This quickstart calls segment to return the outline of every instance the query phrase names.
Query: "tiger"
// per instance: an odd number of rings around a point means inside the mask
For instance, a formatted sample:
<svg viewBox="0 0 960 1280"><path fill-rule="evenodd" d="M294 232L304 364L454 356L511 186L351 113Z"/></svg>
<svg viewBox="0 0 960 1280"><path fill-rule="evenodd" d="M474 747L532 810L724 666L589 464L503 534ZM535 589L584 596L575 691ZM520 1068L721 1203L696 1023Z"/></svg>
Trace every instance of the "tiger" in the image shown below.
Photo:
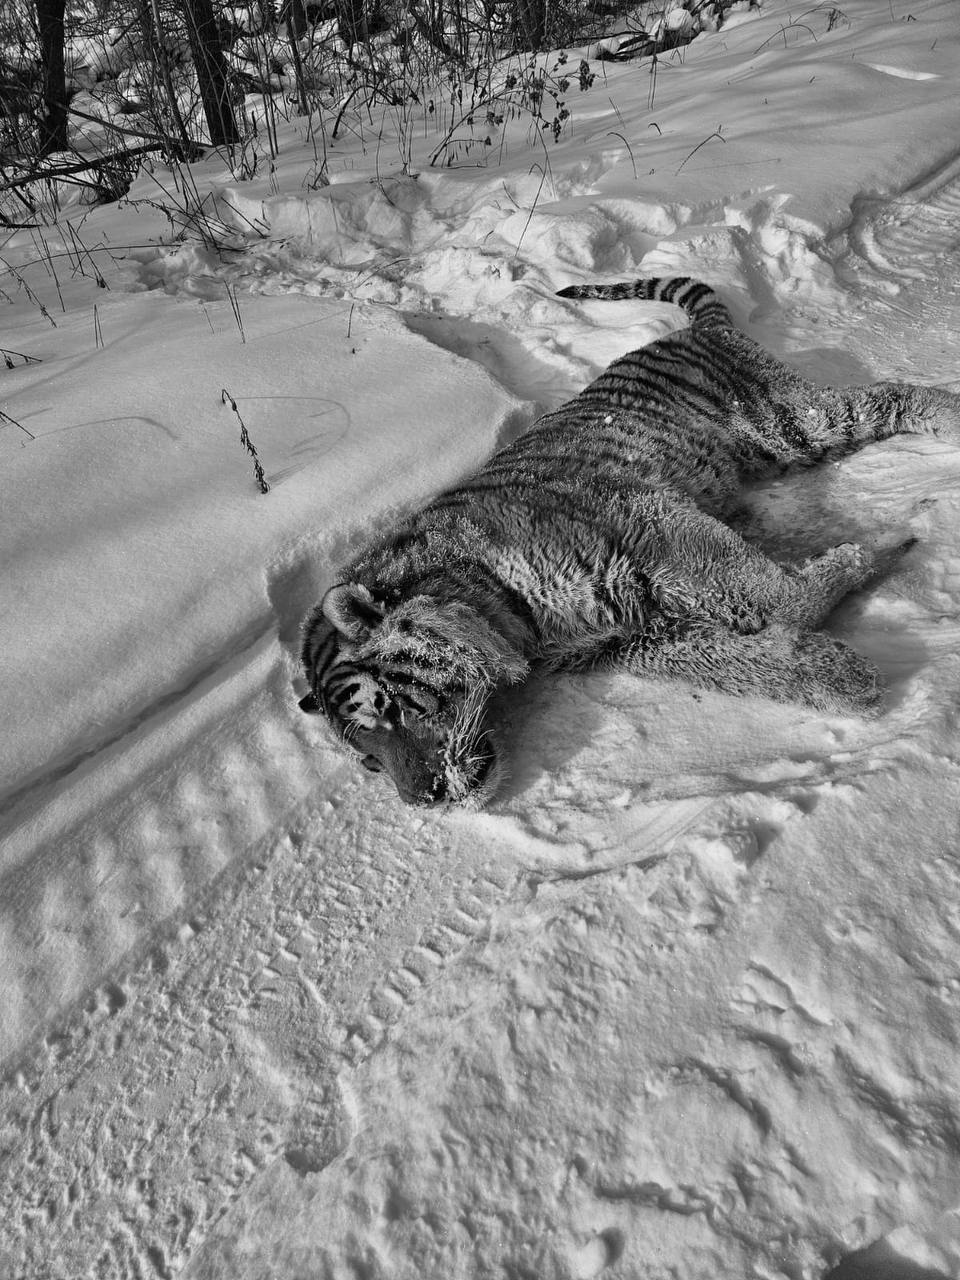
<svg viewBox="0 0 960 1280"><path fill-rule="evenodd" d="M572 300L654 300L678 305L689 325L615 360L575 397L544 415L479 469L364 545L304 620L301 659L309 692L298 704L306 713L323 715L368 771L387 773L402 800L412 805L486 807L503 783L505 761L489 705L494 694L521 683L534 671L624 671L741 696L804 704L827 713L876 713L884 689L876 666L820 626L842 598L887 570L912 543L877 549L845 542L803 561L777 563L730 526L745 484L797 466L823 462L900 432L928 433L960 444L960 396L937 388L895 382L840 388L817 386L743 334L712 287L685 276L563 287L557 296Z"/></svg>

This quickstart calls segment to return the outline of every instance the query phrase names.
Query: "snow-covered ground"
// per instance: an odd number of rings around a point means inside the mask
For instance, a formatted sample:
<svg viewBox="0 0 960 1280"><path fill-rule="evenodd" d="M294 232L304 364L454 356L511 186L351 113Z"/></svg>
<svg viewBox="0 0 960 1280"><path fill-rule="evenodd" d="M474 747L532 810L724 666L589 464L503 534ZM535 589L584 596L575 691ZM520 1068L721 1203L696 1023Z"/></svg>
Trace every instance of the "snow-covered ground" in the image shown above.
<svg viewBox="0 0 960 1280"><path fill-rule="evenodd" d="M890 579L838 611L832 626L881 665L891 684L886 714L872 723L612 676L534 682L502 705L513 775L488 813L415 811L333 748L316 720L298 713L297 628L341 561L384 520L469 469L616 356L682 323L670 306L561 302L553 292L570 281L684 272L717 284L750 334L821 381L955 382L960 361L960 154L956 134L960 47L954 0L850 0L840 8L767 0L658 65L598 63L561 142L540 144L520 119L449 169L427 166L437 136L390 116L328 148L330 186L313 189L314 145L296 119L286 126L276 165L241 183L214 157L194 166L189 198L158 162L122 202L7 235L0 257L0 348L35 358L0 371L2 463L0 661L0 958L0 1275L16 1280L99 1277L625 1280L935 1280L960 1274L960 451L907 437L757 492L747 527L774 552L802 556L837 541L903 530L920 540ZM206 232L171 243L164 200L194 229L202 197ZM259 493L237 415L256 447L271 491Z"/></svg>

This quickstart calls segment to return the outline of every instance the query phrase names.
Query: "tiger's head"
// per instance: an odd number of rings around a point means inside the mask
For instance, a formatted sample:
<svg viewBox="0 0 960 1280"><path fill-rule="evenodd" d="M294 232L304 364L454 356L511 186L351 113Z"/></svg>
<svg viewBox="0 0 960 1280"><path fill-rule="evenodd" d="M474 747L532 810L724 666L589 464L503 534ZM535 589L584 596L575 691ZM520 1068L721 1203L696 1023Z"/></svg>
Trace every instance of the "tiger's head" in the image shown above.
<svg viewBox="0 0 960 1280"><path fill-rule="evenodd" d="M325 714L342 741L356 751L367 770L388 773L403 801L421 806L450 802L481 809L495 793L502 771L499 754L486 721L487 704L495 688L524 679L529 667L519 651L469 604L422 595L396 600L353 581L333 586L305 622L301 657L311 692L299 704L304 712Z"/></svg>

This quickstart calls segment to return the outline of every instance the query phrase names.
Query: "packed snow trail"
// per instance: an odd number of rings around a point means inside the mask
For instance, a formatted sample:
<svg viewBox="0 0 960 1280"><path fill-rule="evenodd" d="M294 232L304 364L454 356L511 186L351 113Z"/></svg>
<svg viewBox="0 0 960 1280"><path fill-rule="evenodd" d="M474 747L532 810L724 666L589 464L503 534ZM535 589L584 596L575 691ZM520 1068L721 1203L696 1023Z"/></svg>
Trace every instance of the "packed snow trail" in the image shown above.
<svg viewBox="0 0 960 1280"><path fill-rule="evenodd" d="M76 999L231 862L310 796L318 784L315 766L298 766L297 741L306 726L288 723L298 624L321 590L325 568L376 515L475 465L525 416L483 373L426 344L386 311L294 297L261 300L246 316L241 336L226 302L201 308L157 295L109 294L98 306L107 348L89 351L89 317L79 309L25 337L42 362L6 373L7 409L33 425L37 448L10 447L5 466L19 500L0 511L0 534L18 607L0 617L0 693L16 732L0 744L0 954L7 979L0 997L0 1055L6 1057L62 1006ZM222 387L235 397L265 462L271 493L260 495ZM414 416L424 395L437 405L437 417L419 430L427 458L414 457L391 415ZM390 467L390 490L380 482L383 466ZM100 378L112 387L106 410Z"/></svg>
<svg viewBox="0 0 960 1280"><path fill-rule="evenodd" d="M908 381L914 374L917 350L924 350L924 362L939 380L955 389L960 388L960 271L956 265L960 248L960 157L954 156L923 180L885 199L863 196L853 202L849 226L829 239L824 251L855 303L849 318L848 349L865 354L876 349L876 316L896 317L906 338L889 352L889 373Z"/></svg>
<svg viewBox="0 0 960 1280"><path fill-rule="evenodd" d="M941 277L944 260L955 254L960 244L960 157L953 157L926 178L890 198L861 197L854 203L851 223L846 233L850 245L860 257L882 275L922 280L928 285Z"/></svg>

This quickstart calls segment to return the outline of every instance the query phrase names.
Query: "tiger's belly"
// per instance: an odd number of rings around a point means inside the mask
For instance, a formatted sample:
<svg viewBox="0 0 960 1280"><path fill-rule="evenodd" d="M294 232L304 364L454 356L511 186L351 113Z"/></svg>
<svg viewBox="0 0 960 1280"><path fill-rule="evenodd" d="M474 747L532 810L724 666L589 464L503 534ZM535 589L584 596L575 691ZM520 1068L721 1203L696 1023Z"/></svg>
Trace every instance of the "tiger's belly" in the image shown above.
<svg viewBox="0 0 960 1280"><path fill-rule="evenodd" d="M533 650L528 656L534 660L569 652L578 652L620 636L625 638L645 629L657 608L651 597L649 581L635 559L612 543L588 549L573 542L556 545L540 541L532 545L501 550L492 566L498 578L524 599L532 619Z"/></svg>

